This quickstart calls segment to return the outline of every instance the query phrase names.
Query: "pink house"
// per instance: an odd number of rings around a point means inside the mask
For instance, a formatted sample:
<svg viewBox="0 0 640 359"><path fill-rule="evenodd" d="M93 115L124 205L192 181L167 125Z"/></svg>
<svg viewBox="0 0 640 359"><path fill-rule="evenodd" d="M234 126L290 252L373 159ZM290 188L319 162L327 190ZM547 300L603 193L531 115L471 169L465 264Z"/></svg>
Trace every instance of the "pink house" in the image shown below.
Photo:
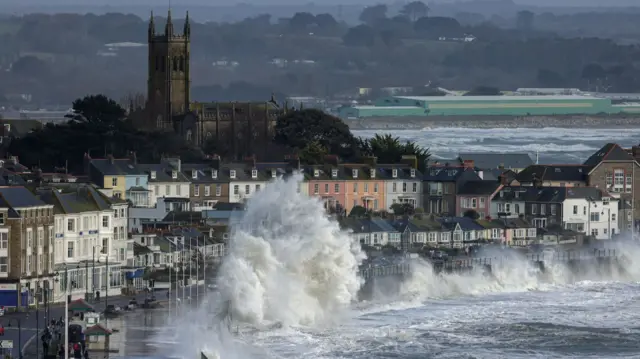
<svg viewBox="0 0 640 359"><path fill-rule="evenodd" d="M504 187L497 181L469 181L459 187L458 192L456 195L456 215L463 216L465 212L472 210L478 213L479 218L483 219L490 215L491 211L491 198Z"/></svg>

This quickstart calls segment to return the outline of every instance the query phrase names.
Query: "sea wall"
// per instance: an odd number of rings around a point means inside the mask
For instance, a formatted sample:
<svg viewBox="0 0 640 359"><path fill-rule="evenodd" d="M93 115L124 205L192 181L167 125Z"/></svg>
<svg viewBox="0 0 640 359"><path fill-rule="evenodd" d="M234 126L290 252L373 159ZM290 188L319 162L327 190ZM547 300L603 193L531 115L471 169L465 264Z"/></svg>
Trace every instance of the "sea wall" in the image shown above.
<svg viewBox="0 0 640 359"><path fill-rule="evenodd" d="M630 127L640 125L640 115L603 115L601 116L430 116L414 117L410 116L402 117L373 117L358 119L348 119L344 120L352 130L402 129L418 129L434 127L499 128L534 128L557 127L573 128L578 127L603 128L620 127Z"/></svg>

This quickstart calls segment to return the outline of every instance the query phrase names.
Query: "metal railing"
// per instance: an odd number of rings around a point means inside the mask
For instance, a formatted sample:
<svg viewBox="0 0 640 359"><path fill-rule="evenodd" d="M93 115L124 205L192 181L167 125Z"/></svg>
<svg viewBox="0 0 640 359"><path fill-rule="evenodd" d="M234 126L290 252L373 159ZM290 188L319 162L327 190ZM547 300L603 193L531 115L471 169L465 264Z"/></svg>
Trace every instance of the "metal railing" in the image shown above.
<svg viewBox="0 0 640 359"><path fill-rule="evenodd" d="M621 254L617 249L594 249L590 250L563 251L548 253L530 253L525 255L526 259L533 262L565 262L619 257ZM447 260L440 260L430 261L435 270L461 270L484 266L490 266L494 264L503 263L509 257L454 257ZM411 261L405 261L400 263L380 266L374 266L360 270L360 276L365 279L373 277L379 277L408 274L413 270Z"/></svg>

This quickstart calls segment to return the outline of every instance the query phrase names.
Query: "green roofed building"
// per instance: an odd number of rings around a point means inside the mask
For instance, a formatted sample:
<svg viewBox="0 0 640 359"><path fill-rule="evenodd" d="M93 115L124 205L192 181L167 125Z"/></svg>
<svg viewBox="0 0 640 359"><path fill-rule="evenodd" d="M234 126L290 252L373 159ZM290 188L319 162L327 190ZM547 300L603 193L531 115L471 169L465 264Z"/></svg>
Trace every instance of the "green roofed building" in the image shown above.
<svg viewBox="0 0 640 359"><path fill-rule="evenodd" d="M560 96L549 96L397 96L385 97L378 100L373 105L344 107L339 110L339 116L346 119L374 117L432 116L538 116L615 114L623 112L621 107L613 106L610 99L576 95Z"/></svg>

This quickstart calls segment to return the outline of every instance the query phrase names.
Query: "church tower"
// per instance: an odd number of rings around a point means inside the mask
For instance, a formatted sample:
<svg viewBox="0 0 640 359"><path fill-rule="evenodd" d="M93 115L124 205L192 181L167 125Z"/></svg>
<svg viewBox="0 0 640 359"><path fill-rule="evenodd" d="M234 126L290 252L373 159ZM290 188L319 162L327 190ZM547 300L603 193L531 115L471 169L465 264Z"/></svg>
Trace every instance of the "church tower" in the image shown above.
<svg viewBox="0 0 640 359"><path fill-rule="evenodd" d="M189 111L190 95L190 37L191 31L189 17L187 12L182 35L175 34L172 21L171 10L169 10L165 27L163 34L156 34L153 12L150 17L148 32L148 75L147 110L152 126L158 129L173 130L172 120L175 115L180 115Z"/></svg>

